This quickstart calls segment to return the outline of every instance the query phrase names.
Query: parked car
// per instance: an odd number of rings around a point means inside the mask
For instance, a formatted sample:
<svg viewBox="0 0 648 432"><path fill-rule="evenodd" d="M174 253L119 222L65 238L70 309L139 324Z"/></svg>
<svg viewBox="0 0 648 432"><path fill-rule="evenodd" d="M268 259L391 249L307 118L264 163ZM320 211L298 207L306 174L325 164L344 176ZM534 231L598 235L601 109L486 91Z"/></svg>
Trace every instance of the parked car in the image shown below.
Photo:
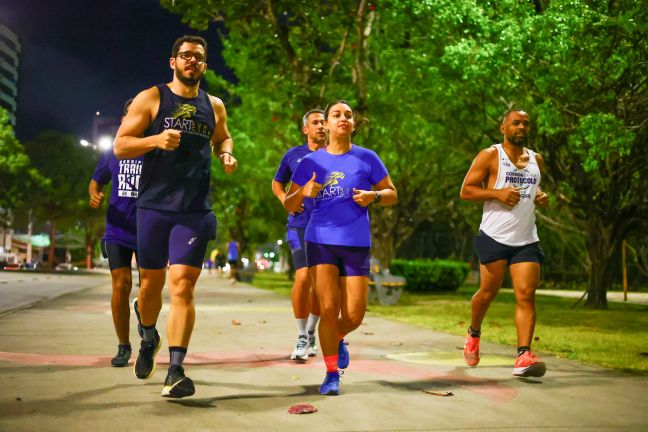
<svg viewBox="0 0 648 432"><path fill-rule="evenodd" d="M56 271L77 271L80 269L76 266L75 266L71 263L59 263L55 268Z"/></svg>
<svg viewBox="0 0 648 432"><path fill-rule="evenodd" d="M24 270L37 270L40 266L40 265L39 261L35 261L31 263L23 263L20 267Z"/></svg>
<svg viewBox="0 0 648 432"><path fill-rule="evenodd" d="M9 263L4 266L4 270L19 270L21 269L21 265L18 263Z"/></svg>

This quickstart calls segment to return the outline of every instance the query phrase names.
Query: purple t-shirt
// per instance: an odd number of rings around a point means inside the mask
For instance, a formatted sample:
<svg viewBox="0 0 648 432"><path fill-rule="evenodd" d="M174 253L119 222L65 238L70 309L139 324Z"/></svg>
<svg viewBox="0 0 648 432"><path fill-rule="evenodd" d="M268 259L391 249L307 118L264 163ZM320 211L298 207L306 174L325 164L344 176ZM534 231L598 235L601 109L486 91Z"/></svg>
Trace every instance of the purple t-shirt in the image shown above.
<svg viewBox="0 0 648 432"><path fill-rule="evenodd" d="M277 171L274 177L275 180L283 184L288 183L291 179L297 167L304 157L313 152L309 149L308 144L303 144L289 149L284 155ZM308 223L313 206L312 199L304 199L304 209L301 213L295 214L289 214L287 224L287 228L300 228L305 229Z"/></svg>
<svg viewBox="0 0 648 432"><path fill-rule="evenodd" d="M353 144L350 152L340 155L333 155L322 149L305 156L294 173L292 180L297 186L304 186L316 172L316 182L324 185L314 200L314 205L305 234L305 240L316 243L333 245L367 247L371 247L371 238L368 208L360 206L353 201L353 189L369 190L388 175L387 169L374 151Z"/></svg>
<svg viewBox="0 0 648 432"><path fill-rule="evenodd" d="M136 220L136 207L135 203L138 193L143 157L132 159L118 160L111 151L102 156L98 162L92 178L98 183L105 186L112 181L112 191L106 217L106 229L103 239L107 242L115 243L135 250L137 249Z"/></svg>

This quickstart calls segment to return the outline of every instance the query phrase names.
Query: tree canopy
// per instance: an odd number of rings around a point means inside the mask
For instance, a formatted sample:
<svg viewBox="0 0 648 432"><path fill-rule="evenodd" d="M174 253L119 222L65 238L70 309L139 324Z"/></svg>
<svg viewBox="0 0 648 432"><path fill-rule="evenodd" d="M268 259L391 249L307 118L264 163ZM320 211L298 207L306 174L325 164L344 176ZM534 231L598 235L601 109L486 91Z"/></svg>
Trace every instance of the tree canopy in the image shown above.
<svg viewBox="0 0 648 432"><path fill-rule="evenodd" d="M646 163L648 31L648 10L642 2L589 0L519 1L434 0L337 1L317 3L292 0L263 0L250 7L247 1L215 1L200 5L188 0L161 0L162 5L182 16L183 21L200 30L215 21L224 23L223 58L236 75L235 84L211 75L211 91L226 95L241 166L249 165L245 174L224 187L241 188L251 210L243 216L269 224L280 224L280 211L271 208L270 177L284 150L298 143L295 124L303 112L337 97L350 100L355 111L369 117L370 125L354 139L360 144L376 150L387 166L399 192L399 206L372 211L374 254L387 263L402 243L425 221L445 221L465 238L476 228L480 209L475 204L458 202L458 189L471 161L479 150L501 139L498 129L501 114L512 106L525 107L535 126L533 146L543 154L548 166L543 185L558 201L542 218L552 236L577 236L587 249L591 307L606 307L605 294L610 285L610 261L620 241L648 220Z"/></svg>
<svg viewBox="0 0 648 432"><path fill-rule="evenodd" d="M30 199L36 189L47 185L47 180L32 165L31 161L24 148L16 138L13 128L9 123L9 117L7 111L0 107L0 185L0 209L12 209L18 207L26 200Z"/></svg>

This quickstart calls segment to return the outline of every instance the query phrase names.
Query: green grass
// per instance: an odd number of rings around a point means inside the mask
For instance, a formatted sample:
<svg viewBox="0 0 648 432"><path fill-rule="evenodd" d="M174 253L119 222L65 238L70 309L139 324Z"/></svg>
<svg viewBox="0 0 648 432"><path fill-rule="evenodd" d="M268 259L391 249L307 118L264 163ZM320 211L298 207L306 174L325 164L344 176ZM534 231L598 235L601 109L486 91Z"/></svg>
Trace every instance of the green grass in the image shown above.
<svg viewBox="0 0 648 432"><path fill-rule="evenodd" d="M648 306L609 302L609 310L589 310L581 306L571 309L576 300L542 295L536 297L537 319L533 349L539 351L582 362L644 375L648 374ZM369 313L443 332L463 336L469 324L470 314L470 298L476 290L476 286L463 286L456 293L423 295L404 293L397 306L369 305ZM501 292L492 304L482 327L482 340L515 347L516 342L514 319L515 298L513 294ZM291 283L284 274L258 273L253 284L260 288L269 289L289 297Z"/></svg>
<svg viewBox="0 0 648 432"><path fill-rule="evenodd" d="M283 273L261 272L256 272L252 285L258 288L270 290L282 295L290 297L292 282L288 279L287 275Z"/></svg>

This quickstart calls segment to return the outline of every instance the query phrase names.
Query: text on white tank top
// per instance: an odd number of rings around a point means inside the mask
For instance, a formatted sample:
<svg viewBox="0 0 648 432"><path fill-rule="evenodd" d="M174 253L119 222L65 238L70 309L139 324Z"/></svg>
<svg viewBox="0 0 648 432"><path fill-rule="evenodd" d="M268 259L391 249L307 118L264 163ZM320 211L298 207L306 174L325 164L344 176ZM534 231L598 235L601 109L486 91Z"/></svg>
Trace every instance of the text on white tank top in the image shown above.
<svg viewBox="0 0 648 432"><path fill-rule="evenodd" d="M523 168L517 168L499 143L492 146L498 150L498 168L497 179L493 189L501 189L511 187L520 187L520 201L513 207L506 205L495 199L484 202L482 221L479 229L498 242L510 246L521 246L539 241L535 221L535 206L534 202L537 190L540 185L541 175L535 154L532 150L526 149L529 156L529 164Z"/></svg>

